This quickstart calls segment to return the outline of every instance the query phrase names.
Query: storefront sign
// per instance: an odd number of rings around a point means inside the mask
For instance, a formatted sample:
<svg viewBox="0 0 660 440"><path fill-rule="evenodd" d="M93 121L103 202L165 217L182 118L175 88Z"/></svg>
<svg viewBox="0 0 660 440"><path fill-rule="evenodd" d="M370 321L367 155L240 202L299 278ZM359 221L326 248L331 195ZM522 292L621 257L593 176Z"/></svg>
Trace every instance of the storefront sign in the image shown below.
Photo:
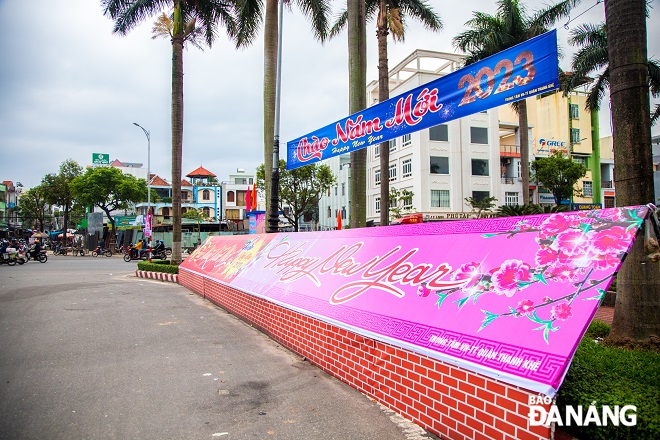
<svg viewBox="0 0 660 440"><path fill-rule="evenodd" d="M602 209L602 205L597 203L573 203L572 206L572 210L595 210Z"/></svg>
<svg viewBox="0 0 660 440"><path fill-rule="evenodd" d="M545 155L550 155L559 152L566 154L568 153L568 143L564 141L558 140L548 140L541 138L538 143L536 150L536 154Z"/></svg>
<svg viewBox="0 0 660 440"><path fill-rule="evenodd" d="M559 387L578 344L648 212L647 206L451 222L442 222L325 232L264 234L210 237L180 266L180 271L188 271L365 336L412 350L531 390L553 395Z"/></svg>
<svg viewBox="0 0 660 440"><path fill-rule="evenodd" d="M351 152L401 136L453 120L558 88L558 65L556 29L518 45L390 99L287 143L287 169L293 169L339 155Z"/></svg>
<svg viewBox="0 0 660 440"><path fill-rule="evenodd" d="M110 161L109 160L109 154L95 153L93 153L92 163L95 165L109 165Z"/></svg>

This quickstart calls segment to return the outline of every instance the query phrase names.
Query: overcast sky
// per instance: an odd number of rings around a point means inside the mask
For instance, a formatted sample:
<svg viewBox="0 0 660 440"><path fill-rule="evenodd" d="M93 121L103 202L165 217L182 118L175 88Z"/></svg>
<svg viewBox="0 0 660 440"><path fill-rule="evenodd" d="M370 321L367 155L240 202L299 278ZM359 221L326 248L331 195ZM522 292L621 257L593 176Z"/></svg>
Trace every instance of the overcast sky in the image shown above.
<svg viewBox="0 0 660 440"><path fill-rule="evenodd" d="M170 107L171 87L171 43L166 39L151 40L152 18L146 21L124 37L112 34L112 21L104 16L99 0L0 0L0 156L0 180L21 181L26 188L37 185L45 174L57 172L62 161L72 158L84 167L91 163L92 153L109 153L112 160L147 163L147 141L142 131L131 123L137 122L151 132L151 171L171 181ZM184 118L183 175L202 165L224 180L239 167L251 173L264 160L262 139L263 37L262 31L255 44L248 49L235 50L222 32L212 48L200 51L192 47L184 52ZM287 141L329 124L348 115L348 66L346 32L323 46L314 40L308 24L296 9L284 13L281 131L282 158ZM439 33L427 32L417 23L409 19L405 43L389 44L389 63L392 68L417 48L453 53L451 42L475 10L495 14L494 0L472 0L468 1L428 0L444 21L444 30ZM604 22L604 4L586 0L571 15L583 14L568 25L571 29L582 22ZM368 23L368 82L377 79L375 23ZM649 56L660 60L660 26L649 26ZM560 43L567 55L559 62L562 68L569 69L571 48L566 46L565 20L558 24ZM649 23L660 22L660 1L655 0ZM549 2L545 0L526 0L529 13ZM604 118L600 135L610 135L609 122ZM336 0L335 12L345 2Z"/></svg>

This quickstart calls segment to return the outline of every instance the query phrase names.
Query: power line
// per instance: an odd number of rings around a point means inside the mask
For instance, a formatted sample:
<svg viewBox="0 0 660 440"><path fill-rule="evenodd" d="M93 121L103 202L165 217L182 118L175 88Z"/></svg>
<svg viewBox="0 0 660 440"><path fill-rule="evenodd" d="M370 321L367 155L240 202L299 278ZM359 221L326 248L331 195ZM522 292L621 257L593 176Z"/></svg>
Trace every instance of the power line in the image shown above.
<svg viewBox="0 0 660 440"><path fill-rule="evenodd" d="M604 0L597 0L595 4L590 7L586 10L581 13L574 18L568 17L569 19L564 25L565 30L570 30L569 25L570 23L586 13L590 10L597 6L598 4L603 3Z"/></svg>

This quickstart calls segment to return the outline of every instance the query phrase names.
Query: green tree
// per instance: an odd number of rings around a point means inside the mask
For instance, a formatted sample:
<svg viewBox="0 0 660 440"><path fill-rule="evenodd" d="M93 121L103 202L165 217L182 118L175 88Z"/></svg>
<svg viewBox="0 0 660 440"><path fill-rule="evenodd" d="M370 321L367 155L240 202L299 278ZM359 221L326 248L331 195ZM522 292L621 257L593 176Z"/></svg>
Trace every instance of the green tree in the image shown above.
<svg viewBox="0 0 660 440"><path fill-rule="evenodd" d="M532 168L539 183L553 194L557 206L561 205L563 200L571 200L575 193L575 185L580 179L586 175L587 170L585 166L566 157L560 152L556 152L546 158L540 158L532 163Z"/></svg>
<svg viewBox="0 0 660 440"><path fill-rule="evenodd" d="M480 12L473 12L473 18L466 23L466 27L471 28L457 35L453 41L456 48L468 54L463 64L469 65L542 34L548 31L550 26L558 20L568 15L570 11L581 0L565 0L545 7L528 16L522 2L518 0L498 0L497 14L493 16ZM529 131L526 100L522 99L512 105L518 114L519 120L520 151L523 204L530 204L529 191Z"/></svg>
<svg viewBox="0 0 660 440"><path fill-rule="evenodd" d="M618 206L641 205L654 201L654 191L651 137L648 57L647 53L646 0L608 0L605 5L607 32L610 92L612 115L614 155L616 171L616 202ZM637 239L617 276L617 296L613 322L610 337L615 338L623 337L644 340L660 334L660 271L654 264L639 264L645 259L644 240Z"/></svg>
<svg viewBox="0 0 660 440"><path fill-rule="evenodd" d="M405 37L405 17L412 17L421 22L427 30L438 31L442 29L442 23L440 17L435 13L430 5L423 0L366 0L366 18L372 18L376 17L378 50L378 80L379 102L383 102L389 99L389 81L388 48L387 36L391 34L394 41L404 42ZM389 167L389 142L383 142L380 146L380 169L386 171ZM348 15L345 9L339 16L331 30L330 36L333 37L346 27ZM387 200L390 192L389 179L382 179L380 188L381 192L380 196L381 200ZM390 219L389 207L381 205L380 220L380 225L387 225Z"/></svg>
<svg viewBox="0 0 660 440"><path fill-rule="evenodd" d="M182 216L183 218L192 219L197 221L198 229L198 239L201 240L201 222L206 221L208 218L202 207L197 209L191 209L185 212Z"/></svg>
<svg viewBox="0 0 660 440"><path fill-rule="evenodd" d="M485 217L485 213L491 212L496 205L497 198L490 196L481 198L469 197L465 198L466 205L472 209L472 212L476 213L477 218Z"/></svg>
<svg viewBox="0 0 660 440"><path fill-rule="evenodd" d="M201 34L210 48L216 37L219 24L223 25L230 39L239 44L238 30L235 17L241 15L241 9L247 2L239 1L220 2L213 0L101 0L105 15L115 20L113 32L124 35L148 17L158 16L164 9L173 9L171 34L172 54L172 109L171 113L172 129L172 202L173 247L172 263L181 263L181 175L183 128L183 49L185 41L191 41L198 35L197 26L201 27ZM243 34L242 40L247 42L257 29L243 26L240 30Z"/></svg>
<svg viewBox="0 0 660 440"><path fill-rule="evenodd" d="M275 113L276 76L277 68L278 34L278 0L265 0L264 49L264 77L263 90L264 112L263 138L264 142L265 185L266 216L270 211L274 137ZM323 43L327 36L328 18L330 11L330 0L296 0L291 2L297 4L302 13L308 17L311 23L314 37ZM262 0L245 0L245 6L239 19L239 28L252 25L257 27L261 13ZM247 31L239 31L239 39L242 44L244 34L251 34Z"/></svg>
<svg viewBox="0 0 660 440"><path fill-rule="evenodd" d="M588 110L599 110L602 99L610 85L610 75L606 25L602 23L598 25L582 24L570 32L569 44L581 47L574 56L572 62L572 74L565 93L582 85L585 78L599 72L590 86L586 104ZM648 63L648 74L650 94L654 97L660 97L660 66L657 61L650 59ZM660 117L660 104L657 104L651 116L652 126Z"/></svg>
<svg viewBox="0 0 660 440"><path fill-rule="evenodd" d="M75 202L70 186L71 182L77 177L82 174L82 167L72 159L68 159L60 165L59 174L47 174L42 180L41 186L43 187L46 200L49 204L61 206L63 214L63 242L67 244L67 232L71 211Z"/></svg>
<svg viewBox="0 0 660 440"><path fill-rule="evenodd" d="M70 185L73 196L81 203L88 206L94 205L104 211L112 226L113 234L115 230L115 222L112 212L116 210L126 209L139 202L146 200L147 194L147 188L145 179L138 179L131 175L123 174L118 168L110 167L98 167L96 168L88 168L85 173L73 179Z"/></svg>
<svg viewBox="0 0 660 440"><path fill-rule="evenodd" d="M414 194L413 192L406 189L399 190L391 187L389 195L389 210L391 218L400 218L415 211L412 207ZM385 206L381 206L381 212L384 207Z"/></svg>
<svg viewBox="0 0 660 440"><path fill-rule="evenodd" d="M365 0L347 0L348 59L349 63L349 114L353 114L366 108L367 97L366 88L366 9ZM350 153L351 163L350 193L352 199L350 203L350 228L366 227L366 175L367 149L364 148Z"/></svg>
<svg viewBox="0 0 660 440"><path fill-rule="evenodd" d="M38 227L42 232L44 223L48 217L48 204L46 200L46 196L44 187L40 185L32 188L24 192L19 199L17 209L23 225L25 226Z"/></svg>
<svg viewBox="0 0 660 440"><path fill-rule="evenodd" d="M327 165L315 163L291 170L286 170L286 161L280 160L279 167L281 187L280 192L279 208L294 227L295 232L299 230L299 219L307 212L314 211L314 206L318 206L321 197L326 192L336 183L336 178ZM264 163L257 168L256 179L257 187L261 192L265 192L265 176ZM283 207L289 207L288 214Z"/></svg>

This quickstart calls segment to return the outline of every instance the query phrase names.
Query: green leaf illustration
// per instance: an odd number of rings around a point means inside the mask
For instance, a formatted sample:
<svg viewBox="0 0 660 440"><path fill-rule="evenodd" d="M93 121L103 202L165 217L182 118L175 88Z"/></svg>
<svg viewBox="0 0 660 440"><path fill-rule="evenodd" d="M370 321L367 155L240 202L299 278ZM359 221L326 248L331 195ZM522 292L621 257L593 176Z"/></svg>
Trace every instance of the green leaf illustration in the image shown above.
<svg viewBox="0 0 660 440"><path fill-rule="evenodd" d="M445 299L449 294L442 294L438 292L437 293L438 296L437 307L440 308L442 304Z"/></svg>
<svg viewBox="0 0 660 440"><path fill-rule="evenodd" d="M596 300L601 301L604 297L606 295L606 291L602 289L598 288L600 289L596 289L598 293L597 295L587 298L582 299L584 300Z"/></svg>
<svg viewBox="0 0 660 440"><path fill-rule="evenodd" d="M452 303L457 304L458 304L458 308L461 309L464 305L470 298L470 296L467 296L467 297L457 300Z"/></svg>
<svg viewBox="0 0 660 440"><path fill-rule="evenodd" d="M493 233L485 233L487 234L482 234L482 237L485 238L491 238L495 236L497 236L497 234Z"/></svg>
<svg viewBox="0 0 660 440"><path fill-rule="evenodd" d="M584 223L581 223L581 228L584 233L588 233L589 232L591 228L591 224L582 222Z"/></svg>
<svg viewBox="0 0 660 440"><path fill-rule="evenodd" d="M536 273L533 278L537 281L539 281L545 285L548 285L548 283L544 276L544 272L538 272L540 273Z"/></svg>
<svg viewBox="0 0 660 440"><path fill-rule="evenodd" d="M482 322L482 326L477 330L480 331L500 316L499 314L492 313L485 310L481 310L486 316Z"/></svg>

